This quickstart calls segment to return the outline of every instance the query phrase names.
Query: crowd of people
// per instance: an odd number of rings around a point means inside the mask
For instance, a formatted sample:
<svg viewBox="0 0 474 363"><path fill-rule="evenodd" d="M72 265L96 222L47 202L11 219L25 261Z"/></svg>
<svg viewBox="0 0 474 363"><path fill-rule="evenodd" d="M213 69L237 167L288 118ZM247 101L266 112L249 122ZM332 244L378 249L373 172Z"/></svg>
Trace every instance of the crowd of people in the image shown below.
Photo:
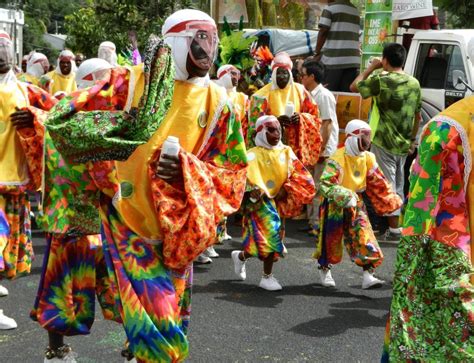
<svg viewBox="0 0 474 363"><path fill-rule="evenodd" d="M135 55L131 66L118 66L115 45L107 40L100 45L95 59L63 50L53 71L44 55L35 51L22 60L22 70L15 71L12 41L6 32L0 34L0 275L10 280L29 273L33 256L29 194L41 193L40 211L34 219L45 233L47 244L37 295L30 315L47 333L49 341L44 362L75 362L75 354L64 337L88 334L93 325L96 297L105 318L123 325L127 338L122 354L127 362L179 362L187 358L193 262L210 263L218 254L212 246L229 238L226 227L228 215L239 216L242 228L242 247L232 252L229 267L241 281L246 279L247 260L257 257L264 265L259 287L272 292L283 288L274 275L274 263L289 252L284 243L286 219L303 216L308 220L307 232L315 238L314 258L322 287L336 287L330 268L341 261L344 246L353 262L362 268L361 289L378 288L385 283L373 274L384 258L378 239L398 241L398 248L392 301L382 357L386 361L469 361L474 355L474 291L473 287L474 189L472 162L474 96L458 102L427 123L420 134L421 91L417 80L402 72L406 54L403 46L392 42L384 47L383 55L358 75L360 59L353 50L357 40L339 27L345 22L358 23L352 6L335 1L322 13L317 51L297 66L285 52L275 54L259 72L252 92L237 91L243 75L233 64L220 65L211 81L210 73L218 50L217 26L211 16L196 10L179 10L165 20L160 37L151 35L142 54ZM373 100L369 120L348 121L341 140L334 96L330 91L347 88ZM408 155L418 153L410 171L408 196L404 192L404 166ZM388 219L388 231L375 231L371 226L372 212ZM0 329L15 329L18 324L0 310ZM0 284L0 296L8 296L8 290ZM301 84L294 79L295 69Z"/></svg>

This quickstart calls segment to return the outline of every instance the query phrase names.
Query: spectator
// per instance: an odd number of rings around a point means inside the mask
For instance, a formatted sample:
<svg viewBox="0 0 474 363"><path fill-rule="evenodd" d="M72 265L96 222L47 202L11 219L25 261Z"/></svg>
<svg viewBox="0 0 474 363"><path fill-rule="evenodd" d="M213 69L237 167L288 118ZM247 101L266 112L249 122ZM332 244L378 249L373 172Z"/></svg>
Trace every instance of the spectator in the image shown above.
<svg viewBox="0 0 474 363"><path fill-rule="evenodd" d="M328 6L324 9L319 22L319 30L315 56L317 60L321 60L327 69L326 78L328 83L327 88L333 91L339 91L348 92L350 83L356 78L360 65L359 33L360 31L360 18L358 10L349 0L330 0Z"/></svg>
<svg viewBox="0 0 474 363"><path fill-rule="evenodd" d="M415 142L421 116L421 93L419 84L417 80L403 72L402 66L405 60L406 52L402 45L395 43L390 43L384 46L382 60L374 59L366 70L355 79L351 86L351 91L360 93L363 98L373 97L373 104L370 119L374 132L371 151L375 154L377 161L385 176L391 183L394 190L403 198L404 182L404 167L407 156L414 152ZM385 240L399 240L401 233L399 226L400 209L387 216L389 227L385 235ZM383 72L371 75L375 70L383 67Z"/></svg>
<svg viewBox="0 0 474 363"><path fill-rule="evenodd" d="M325 79L325 68L323 64L315 60L308 59L303 63L301 73L302 83L310 94L313 100L318 106L322 123L320 131L322 139L321 152L320 157L313 170L313 176L317 189L319 186L319 181L324 165L325 160L335 152L337 148L339 129L336 111L336 101L334 96L328 89L323 86L323 82ZM313 235L316 233L316 228L319 223L319 195L313 199L312 205L308 205L308 211L309 233Z"/></svg>

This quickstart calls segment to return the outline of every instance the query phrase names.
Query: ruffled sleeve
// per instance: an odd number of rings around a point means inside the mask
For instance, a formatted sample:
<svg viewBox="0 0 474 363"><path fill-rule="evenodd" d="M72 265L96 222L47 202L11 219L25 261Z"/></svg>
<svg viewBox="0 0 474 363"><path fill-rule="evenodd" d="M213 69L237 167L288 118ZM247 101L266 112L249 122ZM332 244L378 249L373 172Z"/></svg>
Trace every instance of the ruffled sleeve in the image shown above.
<svg viewBox="0 0 474 363"><path fill-rule="evenodd" d="M292 173L288 180L283 186L287 192L287 196L283 199L277 200L278 209L281 217L296 217L302 213L304 205L311 203L316 193L314 181L311 174L306 169L303 164L296 157L292 162Z"/></svg>
<svg viewBox="0 0 474 363"><path fill-rule="evenodd" d="M26 158L31 182L27 189L39 189L42 183L43 167L44 122L48 116L48 112L57 102L57 100L36 86L28 84L26 86L30 105L28 109L34 116L34 123L32 128L25 128L17 130L17 134L19 138L21 146Z"/></svg>
<svg viewBox="0 0 474 363"><path fill-rule="evenodd" d="M402 199L396 194L378 166L374 155L368 152L367 164L366 193L370 200L376 212L381 215L393 212L401 207L403 203Z"/></svg>
<svg viewBox="0 0 474 363"><path fill-rule="evenodd" d="M312 166L316 164L319 158L322 140L320 132L321 121L319 118L319 114L317 106L311 101L309 94L305 91L301 107L300 119L298 124L285 127L285 135L287 144L291 147L300 161L306 166Z"/></svg>
<svg viewBox="0 0 474 363"><path fill-rule="evenodd" d="M238 210L245 190L246 180L246 156L241 129L241 124L226 106L222 113L215 130L203 150L197 156L183 151L179 155L182 168L183 180L182 184L170 184L156 176L157 165L160 155L160 149L152 156L148 173L150 180L152 196L163 237L163 254L165 264L171 268L181 268L188 265L192 261L209 246L215 242L217 224L226 216Z"/></svg>

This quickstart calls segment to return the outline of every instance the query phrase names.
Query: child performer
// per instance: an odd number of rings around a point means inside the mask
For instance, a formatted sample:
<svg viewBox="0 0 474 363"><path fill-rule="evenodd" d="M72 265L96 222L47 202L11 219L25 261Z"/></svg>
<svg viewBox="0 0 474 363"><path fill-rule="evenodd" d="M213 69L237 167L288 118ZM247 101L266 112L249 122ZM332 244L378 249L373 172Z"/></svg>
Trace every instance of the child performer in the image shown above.
<svg viewBox="0 0 474 363"><path fill-rule="evenodd" d="M326 287L334 287L335 283L331 275L331 265L339 263L342 258L342 245L345 245L352 261L363 268L363 276L362 289L380 287L384 282L372 276L375 268L383 262L383 254L377 242L368 217L361 193L365 192L372 203L376 212L380 214L389 213L399 208L402 204L402 200L393 190L376 163L374 155L367 150L370 148L371 128L366 122L359 120L352 120L347 125L345 131L347 136L344 147L337 150L327 161L320 180L320 192L323 198L320 210L320 222L314 258L318 259L321 284Z"/></svg>
<svg viewBox="0 0 474 363"><path fill-rule="evenodd" d="M260 117L257 121L256 126L255 147L248 150L247 192L244 197L243 206L243 251L236 250L232 252L235 272L240 279L245 280L246 276L245 261L251 257L258 257L264 263L263 276L259 284L261 288L271 291L281 290L282 287L272 274L273 263L282 255L285 249L283 244L284 224L283 218L296 216L300 214L304 204L310 203L315 193L314 182L310 174L296 157L292 149L281 142L281 127L277 117L269 115Z"/></svg>

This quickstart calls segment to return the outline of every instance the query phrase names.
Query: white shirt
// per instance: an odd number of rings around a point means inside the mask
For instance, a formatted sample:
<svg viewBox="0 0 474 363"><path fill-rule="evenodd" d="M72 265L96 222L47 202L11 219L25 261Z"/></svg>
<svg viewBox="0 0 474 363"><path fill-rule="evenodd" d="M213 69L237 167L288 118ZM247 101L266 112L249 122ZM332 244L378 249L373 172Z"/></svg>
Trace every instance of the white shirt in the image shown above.
<svg viewBox="0 0 474 363"><path fill-rule="evenodd" d="M332 155L337 149L338 142L339 136L339 128L336 111L336 101L334 96L331 91L327 89L320 83L311 93L313 100L318 106L321 120L331 120L331 125L329 134L329 138L325 150L321 154L321 156L328 157Z"/></svg>

